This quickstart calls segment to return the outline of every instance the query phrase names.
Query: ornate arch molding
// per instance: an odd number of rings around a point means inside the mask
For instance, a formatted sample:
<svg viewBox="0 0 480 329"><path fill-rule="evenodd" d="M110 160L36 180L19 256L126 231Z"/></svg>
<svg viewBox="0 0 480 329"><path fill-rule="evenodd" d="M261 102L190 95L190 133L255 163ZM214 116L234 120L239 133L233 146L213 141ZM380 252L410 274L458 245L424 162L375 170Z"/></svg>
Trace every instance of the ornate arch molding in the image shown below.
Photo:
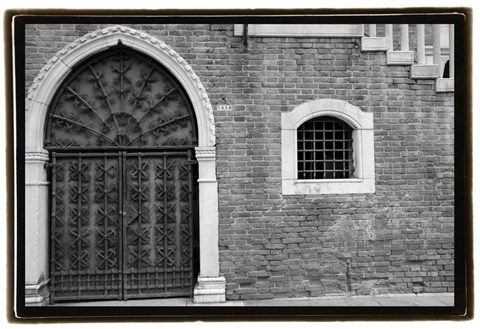
<svg viewBox="0 0 480 329"><path fill-rule="evenodd" d="M148 56L165 66L177 79L185 90L193 105L198 127L198 146L196 150L199 174L200 263L200 272L194 292L194 302L225 302L225 278L219 276L218 223L218 191L216 177L215 127L212 108L207 94L200 80L191 67L177 52L160 40L141 32L122 26L112 26L86 34L68 45L51 58L38 74L28 92L26 102L26 175L25 200L28 205L25 212L26 228L25 236L26 244L25 264L27 265L26 274L25 300L27 304L42 304L48 301L49 264L48 253L49 230L48 197L48 185L46 172L44 166L49 159L49 154L44 148L44 130L48 109L56 91L75 65L91 55L98 53L122 42L122 44Z"/></svg>
<svg viewBox="0 0 480 329"><path fill-rule="evenodd" d="M133 29L121 26L113 26L89 33L77 39L58 52L47 63L40 71L29 90L27 95L26 106L26 143L27 151L43 150L43 136L45 119L49 105L58 87L74 66L89 56L116 45L120 42L129 47L149 56L165 66L179 81L185 89L193 105L197 120L199 136L199 148L215 146L215 128L212 107L208 96L202 83L189 64L174 50L163 42L151 36Z"/></svg>
<svg viewBox="0 0 480 329"><path fill-rule="evenodd" d="M360 109L344 101L335 99L318 99L318 100L307 102L300 105L288 113L282 114L282 129L296 129L305 122L317 116L335 116L350 124L355 129L373 129L373 115L370 113L365 113Z"/></svg>

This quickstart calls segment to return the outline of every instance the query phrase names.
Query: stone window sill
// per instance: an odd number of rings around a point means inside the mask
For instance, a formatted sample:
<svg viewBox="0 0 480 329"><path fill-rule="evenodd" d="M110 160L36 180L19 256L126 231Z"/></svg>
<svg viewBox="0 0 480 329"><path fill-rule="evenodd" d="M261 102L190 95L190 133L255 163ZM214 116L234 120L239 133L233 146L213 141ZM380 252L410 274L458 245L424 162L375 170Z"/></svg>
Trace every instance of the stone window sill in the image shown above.
<svg viewBox="0 0 480 329"><path fill-rule="evenodd" d="M368 193L375 193L374 179L362 179L354 178L352 179L333 179L311 180L290 180L286 179L282 180L282 192L284 195L311 194L345 194Z"/></svg>

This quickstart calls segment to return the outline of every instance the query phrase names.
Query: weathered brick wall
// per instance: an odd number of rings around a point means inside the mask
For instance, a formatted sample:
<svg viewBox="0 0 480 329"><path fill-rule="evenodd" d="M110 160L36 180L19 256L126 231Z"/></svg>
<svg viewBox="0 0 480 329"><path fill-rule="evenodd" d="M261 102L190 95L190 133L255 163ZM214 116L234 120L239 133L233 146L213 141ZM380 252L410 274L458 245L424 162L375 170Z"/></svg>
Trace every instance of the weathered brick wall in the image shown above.
<svg viewBox="0 0 480 329"><path fill-rule="evenodd" d="M217 172L219 187L220 272L227 278L227 300L241 299L315 296L337 294L359 294L453 292L453 94L435 93L433 80L409 80L409 66L385 66L385 53L361 53L359 38L249 38L247 48L240 37L233 37L233 25L222 25L128 25L155 36L168 44L189 62L206 88L213 105L226 103L233 105L233 111L215 111L217 143ZM281 168L280 115L304 102L321 98L333 98L346 101L374 115L376 194L307 196L282 196L281 191ZM28 26L26 33L26 66L27 88L43 64L59 50L74 39L104 26L98 25Z"/></svg>

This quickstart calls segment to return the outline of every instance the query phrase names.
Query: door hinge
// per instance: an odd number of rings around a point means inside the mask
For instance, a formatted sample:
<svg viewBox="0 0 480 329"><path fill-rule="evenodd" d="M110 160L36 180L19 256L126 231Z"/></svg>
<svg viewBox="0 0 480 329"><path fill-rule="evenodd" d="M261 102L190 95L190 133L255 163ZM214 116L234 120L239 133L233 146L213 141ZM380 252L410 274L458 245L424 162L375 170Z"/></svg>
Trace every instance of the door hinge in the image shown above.
<svg viewBox="0 0 480 329"><path fill-rule="evenodd" d="M44 169L50 169L56 167L60 166L58 165L60 164L49 163L45 163L44 165Z"/></svg>

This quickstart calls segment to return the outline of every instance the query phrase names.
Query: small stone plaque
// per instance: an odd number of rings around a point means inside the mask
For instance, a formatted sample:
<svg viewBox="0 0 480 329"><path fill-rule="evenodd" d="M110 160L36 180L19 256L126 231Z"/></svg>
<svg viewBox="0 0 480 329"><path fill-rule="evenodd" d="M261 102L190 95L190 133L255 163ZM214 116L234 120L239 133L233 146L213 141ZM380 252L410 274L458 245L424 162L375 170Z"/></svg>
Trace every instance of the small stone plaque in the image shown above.
<svg viewBox="0 0 480 329"><path fill-rule="evenodd" d="M231 111L232 109L232 105L217 105L216 107L217 111Z"/></svg>

